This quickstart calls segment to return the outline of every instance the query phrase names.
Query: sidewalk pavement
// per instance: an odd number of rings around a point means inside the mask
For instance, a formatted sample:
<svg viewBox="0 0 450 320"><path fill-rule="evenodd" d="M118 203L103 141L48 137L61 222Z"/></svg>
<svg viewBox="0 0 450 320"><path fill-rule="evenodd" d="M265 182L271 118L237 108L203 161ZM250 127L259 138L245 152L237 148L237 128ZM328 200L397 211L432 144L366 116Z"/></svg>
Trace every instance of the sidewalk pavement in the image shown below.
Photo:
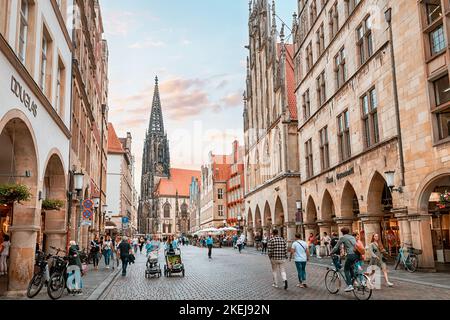
<svg viewBox="0 0 450 320"><path fill-rule="evenodd" d="M112 265L116 266L116 260L111 260L110 269L106 269L103 256L102 257L98 270L94 270L93 264L88 264L88 271L85 276L82 277L83 286L82 291L83 295L69 295L66 289L60 300L97 300L119 274L121 270L121 261L119 264L119 268L112 269ZM47 288L45 285L39 294L32 300L51 300L47 293ZM16 297L0 296L0 300L31 300L27 297Z"/></svg>
<svg viewBox="0 0 450 320"><path fill-rule="evenodd" d="M394 269L394 265L388 264L388 273L390 281L400 281L440 288L446 289L450 289L450 274L443 272L420 272L420 270L412 273L402 270L400 266L397 270ZM332 261L330 257L326 257L318 259L317 257L311 257L311 258L308 264L324 268L332 266ZM241 252L245 253L256 254L261 254L261 252L252 247L247 247Z"/></svg>

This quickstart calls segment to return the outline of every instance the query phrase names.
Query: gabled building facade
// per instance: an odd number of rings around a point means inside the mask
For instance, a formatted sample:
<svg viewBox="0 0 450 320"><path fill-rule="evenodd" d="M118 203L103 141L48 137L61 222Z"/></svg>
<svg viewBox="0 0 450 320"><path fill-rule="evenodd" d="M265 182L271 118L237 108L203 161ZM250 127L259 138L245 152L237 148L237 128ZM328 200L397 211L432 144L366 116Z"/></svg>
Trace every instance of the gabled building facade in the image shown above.
<svg viewBox="0 0 450 320"><path fill-rule="evenodd" d="M300 183L297 123L297 109L294 91L295 87L294 79L293 46L284 42L284 25L278 31L276 19L275 3L269 4L267 0L255 0L250 2L249 11L249 55L247 59L247 81L245 94L244 121L245 156L245 220L248 242L253 243L254 233L268 233L271 228L278 228L287 240L293 240L296 229L295 222L296 202L300 197Z"/></svg>

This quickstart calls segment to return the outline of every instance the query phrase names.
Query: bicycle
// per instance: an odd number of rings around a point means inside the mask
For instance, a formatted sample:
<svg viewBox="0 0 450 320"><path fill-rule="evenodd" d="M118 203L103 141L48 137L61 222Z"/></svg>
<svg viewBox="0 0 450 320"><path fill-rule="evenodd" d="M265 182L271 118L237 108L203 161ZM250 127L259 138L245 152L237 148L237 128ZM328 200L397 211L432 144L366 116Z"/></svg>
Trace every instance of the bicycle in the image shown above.
<svg viewBox="0 0 450 320"><path fill-rule="evenodd" d="M370 279L367 274L361 272L357 266L357 262L353 267L354 269L355 267L354 276L352 279L354 290L352 291L356 299L361 300L369 300L372 295L372 287ZM340 259L339 256L333 256L333 262L334 268L327 267L327 272L325 275L325 286L330 294L337 294L341 287L341 282L346 283L345 279L346 279L343 269L336 259Z"/></svg>
<svg viewBox="0 0 450 320"><path fill-rule="evenodd" d="M62 297L65 288L67 288L68 292L71 293L66 284L67 278L67 272L66 272L68 265L68 257L66 256L63 257L59 256L60 251L66 254L64 250L54 247L50 248L57 251L56 255L52 256L53 262L50 271L51 276L48 282L47 288L47 292L49 296L52 300L56 300Z"/></svg>
<svg viewBox="0 0 450 320"><path fill-rule="evenodd" d="M422 252L422 250L411 248L413 247L402 247L399 249L399 253L396 260L395 269L396 271L400 264L403 264L403 266L408 272L412 273L416 271L418 267L418 257ZM407 251L405 254L405 250Z"/></svg>
<svg viewBox="0 0 450 320"><path fill-rule="evenodd" d="M39 251L37 254L35 266L39 269L33 276L29 283L27 290L27 297L31 299L38 295L42 289L44 285L47 285L50 279L50 274L48 265L48 261L51 257L51 255L46 256L44 252Z"/></svg>

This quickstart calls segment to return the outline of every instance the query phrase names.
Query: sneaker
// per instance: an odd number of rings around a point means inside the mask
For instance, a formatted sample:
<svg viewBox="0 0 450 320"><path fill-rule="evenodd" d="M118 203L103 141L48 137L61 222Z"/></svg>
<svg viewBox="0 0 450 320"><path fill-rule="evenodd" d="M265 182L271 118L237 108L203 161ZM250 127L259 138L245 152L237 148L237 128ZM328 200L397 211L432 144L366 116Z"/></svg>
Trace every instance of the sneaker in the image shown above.
<svg viewBox="0 0 450 320"><path fill-rule="evenodd" d="M387 282L388 287L392 287L395 285L393 283L389 282Z"/></svg>
<svg viewBox="0 0 450 320"><path fill-rule="evenodd" d="M110 269L110 267L108 266L106 266L106 269Z"/></svg>
<svg viewBox="0 0 450 320"><path fill-rule="evenodd" d="M278 288L278 285L274 283L273 285L272 283L272 287L277 288Z"/></svg>
<svg viewBox="0 0 450 320"><path fill-rule="evenodd" d="M351 285L350 285L343 291L348 292L354 291L354 287Z"/></svg>
<svg viewBox="0 0 450 320"><path fill-rule="evenodd" d="M305 284L303 284L303 288L307 288L309 287Z"/></svg>
<svg viewBox="0 0 450 320"><path fill-rule="evenodd" d="M288 288L288 282L286 279L284 282L284 289L287 290Z"/></svg>

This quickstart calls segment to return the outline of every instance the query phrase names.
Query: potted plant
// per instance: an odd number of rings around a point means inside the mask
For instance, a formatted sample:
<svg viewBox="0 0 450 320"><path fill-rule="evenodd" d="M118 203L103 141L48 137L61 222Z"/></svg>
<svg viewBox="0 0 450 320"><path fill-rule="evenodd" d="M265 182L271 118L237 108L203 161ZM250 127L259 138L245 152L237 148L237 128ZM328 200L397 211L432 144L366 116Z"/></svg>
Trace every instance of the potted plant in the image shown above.
<svg viewBox="0 0 450 320"><path fill-rule="evenodd" d="M437 206L440 209L445 209L445 208L450 206L450 192L446 191L444 193L440 194L440 200Z"/></svg>
<svg viewBox="0 0 450 320"><path fill-rule="evenodd" d="M42 209L45 210L51 211L54 210L59 210L63 208L64 206L64 201L60 200L52 199L47 199L42 201Z"/></svg>
<svg viewBox="0 0 450 320"><path fill-rule="evenodd" d="M16 202L20 204L24 201L29 201L32 197L30 190L26 185L20 184L0 184L0 204L12 205Z"/></svg>

